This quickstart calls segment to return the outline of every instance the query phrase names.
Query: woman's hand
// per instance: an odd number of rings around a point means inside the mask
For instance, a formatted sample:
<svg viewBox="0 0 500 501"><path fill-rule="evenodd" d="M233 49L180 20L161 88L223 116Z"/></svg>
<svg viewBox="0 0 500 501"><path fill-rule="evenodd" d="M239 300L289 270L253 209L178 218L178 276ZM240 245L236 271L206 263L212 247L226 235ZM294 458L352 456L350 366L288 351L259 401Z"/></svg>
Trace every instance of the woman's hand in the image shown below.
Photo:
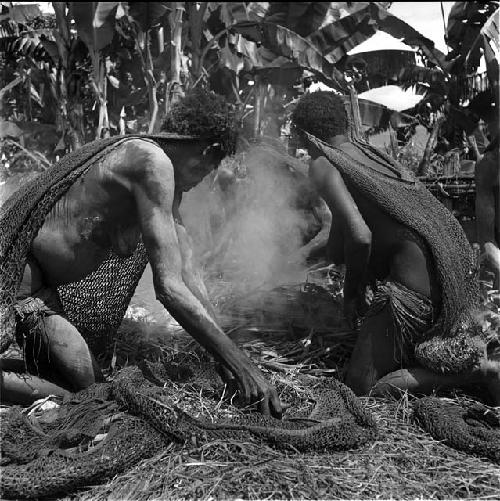
<svg viewBox="0 0 500 501"><path fill-rule="evenodd" d="M272 416L279 419L282 417L282 406L276 390L273 386L268 383L258 368L252 364L242 364L239 368L237 372L232 372L221 364L219 367L219 373L229 389L229 395L232 396L238 390L240 396L243 403L247 405L257 404L259 411L266 416Z"/></svg>
<svg viewBox="0 0 500 501"><path fill-rule="evenodd" d="M371 292L370 288L367 286L362 286L355 292L357 293L351 295L344 292L344 315L349 325L353 329L358 328L362 318L368 310L371 302L370 298Z"/></svg>

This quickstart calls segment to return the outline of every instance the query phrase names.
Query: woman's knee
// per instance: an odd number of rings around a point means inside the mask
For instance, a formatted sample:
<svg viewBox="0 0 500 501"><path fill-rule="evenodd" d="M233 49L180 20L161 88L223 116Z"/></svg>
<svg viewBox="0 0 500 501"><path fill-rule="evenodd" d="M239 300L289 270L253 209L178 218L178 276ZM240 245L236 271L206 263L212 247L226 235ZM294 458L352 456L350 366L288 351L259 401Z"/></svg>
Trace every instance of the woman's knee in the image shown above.
<svg viewBox="0 0 500 501"><path fill-rule="evenodd" d="M85 340L76 328L65 318L59 315L53 315L44 318L44 329L50 366L61 378L65 382L65 386L75 391L86 388L94 383L102 380L102 374Z"/></svg>
<svg viewBox="0 0 500 501"><path fill-rule="evenodd" d="M372 366L368 365L364 366L351 362L345 378L345 384L352 389L353 392L358 396L366 395L370 393L371 389L376 382L376 376Z"/></svg>

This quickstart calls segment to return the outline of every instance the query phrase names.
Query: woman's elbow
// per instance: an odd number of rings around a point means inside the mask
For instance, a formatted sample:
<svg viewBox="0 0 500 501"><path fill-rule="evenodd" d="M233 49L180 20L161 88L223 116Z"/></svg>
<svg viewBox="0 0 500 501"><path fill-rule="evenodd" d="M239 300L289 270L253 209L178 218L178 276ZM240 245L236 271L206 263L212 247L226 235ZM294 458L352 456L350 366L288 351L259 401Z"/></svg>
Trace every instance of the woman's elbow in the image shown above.
<svg viewBox="0 0 500 501"><path fill-rule="evenodd" d="M370 253L372 242L372 235L370 231L367 231L358 233L350 239L346 246L346 253L351 254L363 254Z"/></svg>

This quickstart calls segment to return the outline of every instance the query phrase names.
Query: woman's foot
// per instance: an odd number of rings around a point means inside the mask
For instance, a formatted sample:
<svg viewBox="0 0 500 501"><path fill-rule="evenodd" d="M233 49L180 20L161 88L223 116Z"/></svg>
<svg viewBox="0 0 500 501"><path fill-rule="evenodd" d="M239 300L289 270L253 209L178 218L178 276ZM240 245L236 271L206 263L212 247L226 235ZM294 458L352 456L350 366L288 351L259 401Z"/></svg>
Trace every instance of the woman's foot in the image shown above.
<svg viewBox="0 0 500 501"><path fill-rule="evenodd" d="M402 392L407 391L414 394L429 394L439 389L446 389L457 386L461 379L458 375L449 375L437 374L427 369L421 368L411 368L409 369L401 369L390 373L379 380L372 389L371 395L378 396L386 396L388 395L397 396Z"/></svg>
<svg viewBox="0 0 500 501"><path fill-rule="evenodd" d="M407 369L403 369L392 372L380 379L372 388L371 395L378 396L388 396L386 395L398 396L402 392L407 391L414 394L425 394L427 395L440 390L448 390L456 388L464 388L482 386L487 388L491 398L491 404L496 406L500 405L500 362L488 360L484 360L481 364L479 368L467 373L455 374L440 374L421 367Z"/></svg>

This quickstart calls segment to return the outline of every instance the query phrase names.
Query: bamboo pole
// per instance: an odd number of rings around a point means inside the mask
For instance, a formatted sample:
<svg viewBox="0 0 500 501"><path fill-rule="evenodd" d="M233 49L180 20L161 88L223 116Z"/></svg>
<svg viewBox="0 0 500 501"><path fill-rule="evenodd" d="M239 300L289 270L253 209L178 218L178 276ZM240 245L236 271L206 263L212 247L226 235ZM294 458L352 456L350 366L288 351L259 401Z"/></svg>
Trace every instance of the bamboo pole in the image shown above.
<svg viewBox="0 0 500 501"><path fill-rule="evenodd" d="M259 75L256 75L255 80L255 85L254 108L254 119L253 136L256 140L261 134L261 124L262 104L263 84Z"/></svg>

